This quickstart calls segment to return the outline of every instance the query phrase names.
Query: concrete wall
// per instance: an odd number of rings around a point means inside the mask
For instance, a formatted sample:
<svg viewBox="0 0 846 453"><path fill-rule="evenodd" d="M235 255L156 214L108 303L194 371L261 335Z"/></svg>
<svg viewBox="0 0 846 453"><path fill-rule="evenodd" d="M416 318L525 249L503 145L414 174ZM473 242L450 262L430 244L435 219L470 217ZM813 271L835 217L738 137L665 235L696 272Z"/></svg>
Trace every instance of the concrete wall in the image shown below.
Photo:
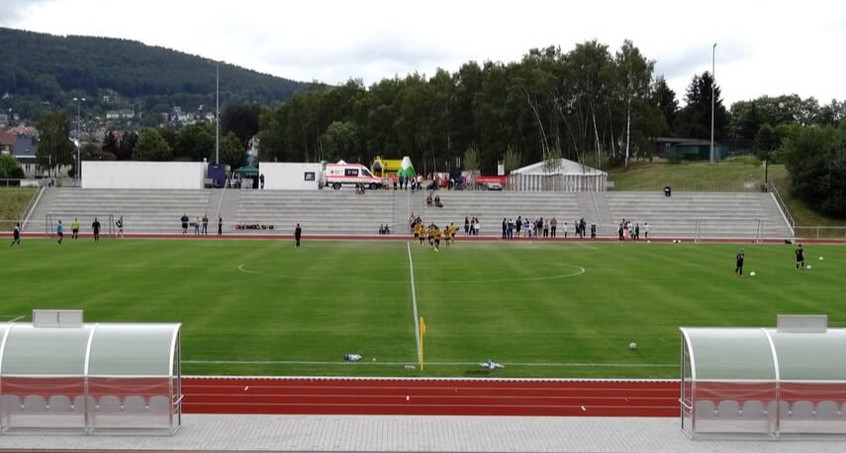
<svg viewBox="0 0 846 453"><path fill-rule="evenodd" d="M265 179L265 190L316 190L321 179L322 165L319 163L259 163L259 173L264 175ZM306 173L313 173L315 179L311 180L306 180Z"/></svg>
<svg viewBox="0 0 846 453"><path fill-rule="evenodd" d="M82 187L96 189L112 188L131 189L203 189L207 163L197 162L122 162L82 161Z"/></svg>

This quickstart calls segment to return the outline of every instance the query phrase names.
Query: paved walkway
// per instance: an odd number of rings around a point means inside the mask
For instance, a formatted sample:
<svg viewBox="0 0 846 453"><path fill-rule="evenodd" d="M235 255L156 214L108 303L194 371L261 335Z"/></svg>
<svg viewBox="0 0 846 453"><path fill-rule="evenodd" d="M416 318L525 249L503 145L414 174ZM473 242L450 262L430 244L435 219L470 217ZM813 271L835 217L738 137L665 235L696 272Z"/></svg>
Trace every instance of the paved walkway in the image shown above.
<svg viewBox="0 0 846 453"><path fill-rule="evenodd" d="M674 418L530 417L430 417L408 416L331 416L189 415L183 417L183 428L174 437L90 436L0 435L0 450L29 450L220 451L281 451L432 452L749 452L846 452L846 443L842 440L808 441L786 440L734 441L690 440L680 432L679 420Z"/></svg>

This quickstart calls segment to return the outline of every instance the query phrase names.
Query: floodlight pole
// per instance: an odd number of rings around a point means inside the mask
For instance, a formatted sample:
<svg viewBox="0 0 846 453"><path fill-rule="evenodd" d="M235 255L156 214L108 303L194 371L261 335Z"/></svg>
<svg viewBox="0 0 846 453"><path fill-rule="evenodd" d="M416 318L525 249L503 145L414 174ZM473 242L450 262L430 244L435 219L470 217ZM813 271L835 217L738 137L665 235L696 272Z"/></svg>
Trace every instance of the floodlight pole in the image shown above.
<svg viewBox="0 0 846 453"><path fill-rule="evenodd" d="M219 98L219 61L216 68L216 113L215 117L216 127L216 138L215 149L216 153L215 160L215 164L219 166L219 139L220 121Z"/></svg>
<svg viewBox="0 0 846 453"><path fill-rule="evenodd" d="M711 108L711 128L710 151L710 163L715 163L714 140L715 118L715 87L716 83L715 70L715 50L718 43L714 43L712 47L712 91Z"/></svg>
<svg viewBox="0 0 846 453"><path fill-rule="evenodd" d="M80 118L81 102L85 102L87 100L84 98L72 98L77 104L77 127L76 136L77 158L77 169L75 173L75 179L82 181L81 180L80 174L81 170L81 155L80 150L81 138L80 134L81 134Z"/></svg>

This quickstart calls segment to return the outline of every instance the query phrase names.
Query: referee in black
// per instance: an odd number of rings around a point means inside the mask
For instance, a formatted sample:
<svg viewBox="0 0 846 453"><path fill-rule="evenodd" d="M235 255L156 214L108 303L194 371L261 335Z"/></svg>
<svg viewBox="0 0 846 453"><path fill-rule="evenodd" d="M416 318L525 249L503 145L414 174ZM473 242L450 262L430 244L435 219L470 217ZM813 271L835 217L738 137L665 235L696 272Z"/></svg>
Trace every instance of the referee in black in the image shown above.
<svg viewBox="0 0 846 453"><path fill-rule="evenodd" d="M795 250L796 264L796 268L797 270L801 268L803 270L805 269L804 250L801 244L798 244L797 248Z"/></svg>
<svg viewBox="0 0 846 453"><path fill-rule="evenodd" d="M296 226L294 234L295 241L296 243L296 247L299 248L302 235L302 229L299 223Z"/></svg>
<svg viewBox="0 0 846 453"><path fill-rule="evenodd" d="M745 256L743 248L741 248L737 254L736 257L736 264L735 275L738 276L742 276L743 274L743 267Z"/></svg>

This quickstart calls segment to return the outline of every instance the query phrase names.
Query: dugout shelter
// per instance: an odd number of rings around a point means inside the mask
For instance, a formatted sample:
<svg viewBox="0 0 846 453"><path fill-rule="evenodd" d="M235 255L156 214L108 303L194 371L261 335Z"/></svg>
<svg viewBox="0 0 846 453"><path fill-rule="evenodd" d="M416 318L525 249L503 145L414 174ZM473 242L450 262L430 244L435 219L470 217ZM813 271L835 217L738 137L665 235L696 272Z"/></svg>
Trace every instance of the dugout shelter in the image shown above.
<svg viewBox="0 0 846 453"><path fill-rule="evenodd" d="M83 323L81 310L34 310L32 323L0 323L0 427L3 433L53 433L159 435L173 435L181 425L181 369L180 324Z"/></svg>
<svg viewBox="0 0 846 453"><path fill-rule="evenodd" d="M768 436L776 439L788 436L842 436L846 434L846 354L846 328L827 328L827 316L779 316L778 328L681 328L681 423L683 432L692 438L707 435L732 436Z"/></svg>

